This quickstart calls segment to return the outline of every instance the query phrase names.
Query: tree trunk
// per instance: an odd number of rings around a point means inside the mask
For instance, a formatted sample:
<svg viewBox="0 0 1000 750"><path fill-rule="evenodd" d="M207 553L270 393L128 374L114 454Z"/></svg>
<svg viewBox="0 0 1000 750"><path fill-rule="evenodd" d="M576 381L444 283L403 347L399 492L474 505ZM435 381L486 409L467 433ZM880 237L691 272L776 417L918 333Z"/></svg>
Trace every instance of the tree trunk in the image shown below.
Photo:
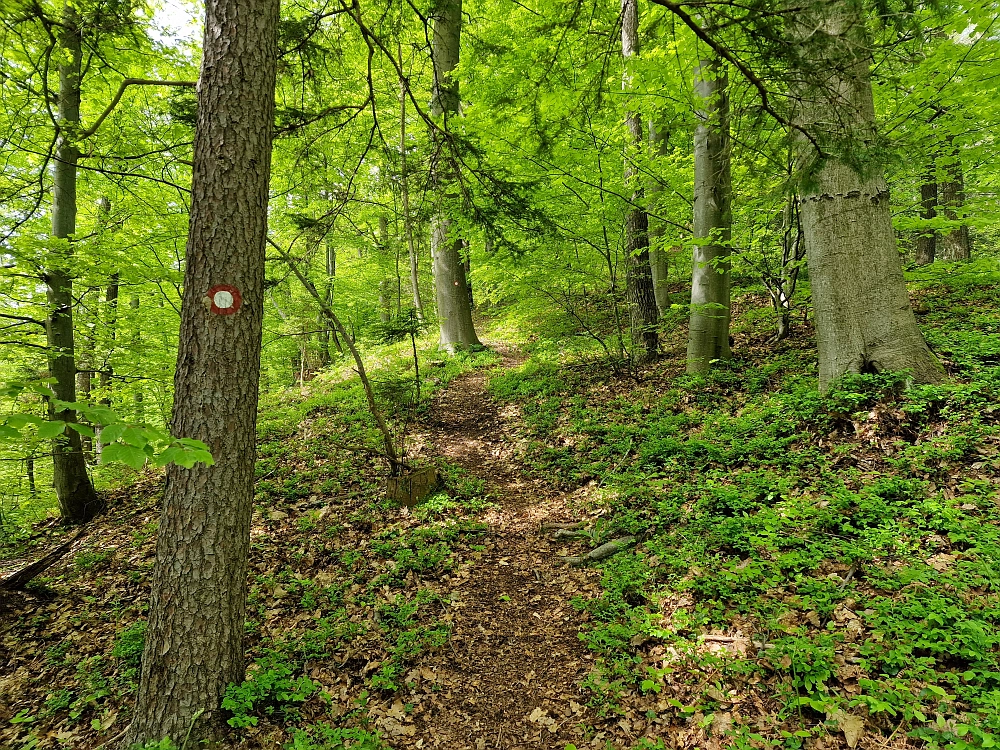
<svg viewBox="0 0 1000 750"><path fill-rule="evenodd" d="M438 198L438 206L432 221L431 240L441 347L450 352L472 346L481 346L472 319L467 279L461 251L461 239L455 236L452 222L447 216L447 199L455 188L457 167L447 136L450 117L457 116L459 108L459 83L452 78L452 72L459 62L462 15L462 0L438 0L434 13L432 54L434 73L431 114L438 119L444 132L435 131L436 163L433 169L433 179Z"/></svg>
<svg viewBox="0 0 1000 750"><path fill-rule="evenodd" d="M664 226L660 220L649 218L649 255L655 299L659 318L665 316L670 309L671 299L668 288L669 278L669 254L663 246ZM668 148L668 140L665 130L649 123L649 141L655 155L660 156L666 155ZM654 180L650 184L648 191L651 205L655 205L656 197L662 190L659 182Z"/></svg>
<svg viewBox="0 0 1000 750"><path fill-rule="evenodd" d="M277 51L278 0L207 0L194 155L191 211L176 376L172 434L208 444L216 465L168 469L153 577L150 612L136 710L126 744L170 738L179 745L190 734L190 747L221 732L220 700L227 684L244 678L243 644L264 293L264 267Z"/></svg>
<svg viewBox="0 0 1000 750"><path fill-rule="evenodd" d="M45 275L49 312L46 326L50 375L55 379L53 390L56 398L68 402L76 402L76 369L73 322L73 302L72 237L76 231L77 197L76 193L78 150L74 142L80 125L82 42L77 11L68 3L64 6L59 35L59 132L53 164L52 235L58 243L50 252ZM88 475L80 434L69 429L53 443L53 481L63 520L69 523L87 522L100 510L101 504ZM76 413L72 410L58 410L50 402L48 414L51 418L76 423Z"/></svg>
<svg viewBox="0 0 1000 750"><path fill-rule="evenodd" d="M700 105L694 143L695 171L693 229L696 242L693 253L691 307L687 356L688 373L703 373L709 371L712 360L729 359L730 291L731 191L728 80L725 64L717 57L701 60L695 72L695 89Z"/></svg>
<svg viewBox="0 0 1000 750"><path fill-rule="evenodd" d="M800 170L804 172L800 190L800 211L807 253L817 333L820 389L825 391L833 381L847 373L909 370L917 382L939 382L945 373L926 345L911 309L891 221L888 191L881 166L874 163L873 147L877 145L873 96L869 71L871 48L863 20L867 16L855 0L837 0L814 6L800 16L796 41L804 69L794 72L797 80L810 82L798 86L796 123ZM809 138L821 145L824 153L820 156Z"/></svg>
<svg viewBox="0 0 1000 750"><path fill-rule="evenodd" d="M35 474L34 456L32 455L26 458L26 471L29 493L29 498L33 500L37 497L37 490Z"/></svg>
<svg viewBox="0 0 1000 750"><path fill-rule="evenodd" d="M414 309L420 322L425 321L425 314L419 286L418 261L418 255L415 247L411 213L410 209L406 155L406 102L407 92L405 80L400 79L400 143L401 165L401 195L402 199L404 231L406 239L409 259L410 281Z"/></svg>
<svg viewBox="0 0 1000 750"><path fill-rule="evenodd" d="M938 201L938 191L933 169L931 169L920 186L921 200L921 219L932 220L937 216L936 208ZM934 262L936 253L936 231L928 226L922 230L916 239L914 260L917 265L923 266Z"/></svg>
<svg viewBox="0 0 1000 750"><path fill-rule="evenodd" d="M627 152L624 164L624 181L626 192L631 188L632 207L628 209L625 219L626 291L629 306L631 339L634 359L639 362L648 361L656 357L659 346L657 325L658 317L649 249L649 224L647 212L640 205L644 197L641 181ZM627 93L631 86L631 76L629 70L629 59L637 56L639 51L638 28L639 21L637 0L622 0L622 52L624 60L623 88ZM644 138L639 112L629 111L626 115L626 123L630 138L628 150L641 148Z"/></svg>
<svg viewBox="0 0 1000 750"><path fill-rule="evenodd" d="M106 324L107 328L107 348L100 374L99 383L102 404L110 408L112 402L111 395L111 381L113 376L112 357L114 353L117 335L118 301L120 282L120 273L114 272L110 277L105 297L107 312ZM103 449L100 426L95 426L95 437L94 444L95 460L99 462ZM138 307L138 298L135 298L135 306ZM138 351L137 345L134 350Z"/></svg>
<svg viewBox="0 0 1000 750"><path fill-rule="evenodd" d="M953 261L968 261L971 257L971 249L968 226L964 223L964 176L960 150L954 144L953 139L949 137L947 155L942 161L942 169L947 179L937 187L941 206L945 216L951 222L963 222L940 234L938 241L939 254L943 259Z"/></svg>
<svg viewBox="0 0 1000 750"><path fill-rule="evenodd" d="M392 315L392 279L385 277L380 281L379 288L379 309L380 323L387 324L391 321ZM388 232L388 219L385 215L381 215L378 220L379 222L379 239L378 241L380 252L383 257L390 252Z"/></svg>

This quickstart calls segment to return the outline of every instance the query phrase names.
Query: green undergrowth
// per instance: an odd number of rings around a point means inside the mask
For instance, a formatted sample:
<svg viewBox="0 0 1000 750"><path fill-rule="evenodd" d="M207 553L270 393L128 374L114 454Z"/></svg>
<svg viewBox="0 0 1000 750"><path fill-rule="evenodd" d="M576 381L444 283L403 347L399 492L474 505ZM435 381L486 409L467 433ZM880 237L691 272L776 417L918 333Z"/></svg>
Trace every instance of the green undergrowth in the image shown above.
<svg viewBox="0 0 1000 750"><path fill-rule="evenodd" d="M362 449L377 450L381 444L358 380L347 371L333 369L310 383L303 397L266 402L261 412L255 501L264 532L253 536L251 554L252 571L246 623L251 662L245 682L228 686L223 706L242 746L268 745L274 728L280 728L284 747L296 750L380 750L388 746L373 721L372 702L408 688L407 675L421 655L442 647L450 636L450 599L442 580L472 555L484 528L475 516L490 504L482 483L449 464L438 463L442 487L410 512L386 501L383 486L386 468L381 459ZM377 399L399 437L439 390L460 373L494 364L496 355L488 351L462 353L450 358L431 350L421 352L421 399L399 385L414 376L405 347L382 347L368 359Z"/></svg>
<svg viewBox="0 0 1000 750"><path fill-rule="evenodd" d="M294 750L382 750L388 746L376 723L397 694L406 692L416 660L446 644L452 626L450 588L443 580L479 553L483 527L476 517L491 503L481 482L448 463L436 462L442 483L432 496L411 511L385 501L386 463L368 451L381 447L359 383L346 365L328 370L298 390L263 397L260 417L246 622L247 678L228 686L223 704L234 744L245 750L284 747ZM8 727L12 750L45 747L46 738L59 731L63 745L97 746L122 731L134 701L145 634L149 576L154 558L160 478L147 473L142 482L115 499L110 512L95 519L83 546L36 580L34 594L51 598L52 604L15 615L3 632L8 641L23 645L23 652L12 653L6 687L17 682ZM412 377L405 348L386 346L367 358L378 398L398 438L438 390L462 372L493 365L497 356L485 350L448 357L432 349L421 350L421 400L385 385Z"/></svg>
<svg viewBox="0 0 1000 750"><path fill-rule="evenodd" d="M915 386L904 372L849 376L822 396L816 390L815 352L801 339L765 346L766 329L742 331L747 345L706 377L660 375L672 362L655 367L641 384L538 357L490 383L494 396L521 404L529 440L523 456L534 471L571 486L589 483L591 503L604 509L610 533L636 534L641 544L603 563L603 594L573 602L591 621L582 638L601 658L587 682L595 707L606 714L645 715L650 722L702 727L706 735L723 732L738 747L799 747L822 735L845 737L862 730L885 738L906 734L930 747L991 748L1000 738L1000 316L995 305L1000 280L987 264L925 272L916 292L918 317L930 343L954 376L941 386Z"/></svg>

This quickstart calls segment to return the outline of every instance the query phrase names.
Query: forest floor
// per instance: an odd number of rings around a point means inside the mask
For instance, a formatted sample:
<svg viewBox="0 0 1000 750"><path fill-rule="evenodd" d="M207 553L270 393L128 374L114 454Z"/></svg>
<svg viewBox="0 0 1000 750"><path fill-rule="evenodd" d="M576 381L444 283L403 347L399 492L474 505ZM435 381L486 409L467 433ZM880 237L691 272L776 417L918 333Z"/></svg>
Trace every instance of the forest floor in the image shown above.
<svg viewBox="0 0 1000 750"><path fill-rule="evenodd" d="M985 262L922 273L911 296L926 337L951 376L942 385L914 386L903 372L852 376L823 396L816 391L815 344L809 323L797 323L790 340L773 343L766 299L745 294L734 304L734 358L705 377L684 375L684 327L664 324L664 357L640 371L622 369L576 331L556 329L514 347L444 358L430 346L422 356L423 399L394 416L397 429L406 424L408 460L440 471L444 486L411 510L386 500L384 464L344 446L378 444L362 393L347 365L321 373L304 387L266 395L261 404L246 627L247 680L228 689L224 703L238 750L529 750L650 750L734 747L738 750L985 749L1000 744L1000 358L1000 271ZM139 673L162 478L148 471L108 493L109 510L87 527L68 554L24 592L0 597L0 749L99 748L120 734L128 722ZM388 405L414 381L406 344L372 352L379 396ZM559 560L629 534L638 543L591 567L569 567ZM22 559L37 558L72 534L52 520L37 524ZM582 521L589 538L558 539L544 524Z"/></svg>
<svg viewBox="0 0 1000 750"><path fill-rule="evenodd" d="M488 527L481 558L452 590L455 613L449 646L425 662L447 684L463 685L466 689L442 702L417 731L425 747L497 749L564 748L570 742L582 743L582 726L599 724L580 686L595 658L578 637L585 617L568 604L571 597L598 590L599 574L593 570L568 567L557 558L570 553L542 529L544 523L578 520L580 509L569 506L566 495L542 480L528 478L515 453L517 407L495 403L487 394L486 374L480 371L459 377L436 399L415 438L427 441L418 453L440 456L484 482L486 490L496 504L481 517ZM500 344L501 368L510 370L524 359ZM608 732L602 730L596 740L603 745Z"/></svg>

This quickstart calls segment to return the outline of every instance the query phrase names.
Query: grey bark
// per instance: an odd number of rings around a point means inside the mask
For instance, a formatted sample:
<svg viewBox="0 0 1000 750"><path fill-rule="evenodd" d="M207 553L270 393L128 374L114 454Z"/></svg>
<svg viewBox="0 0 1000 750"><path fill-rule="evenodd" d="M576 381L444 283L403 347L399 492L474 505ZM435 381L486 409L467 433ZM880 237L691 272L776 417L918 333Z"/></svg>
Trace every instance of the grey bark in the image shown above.
<svg viewBox="0 0 1000 750"><path fill-rule="evenodd" d="M729 359L730 292L731 190L728 77L724 62L718 57L700 60L695 72L694 88L700 104L694 142L695 171L693 229L696 242L693 252L691 307L687 356L688 373L703 373L709 371L712 360Z"/></svg>
<svg viewBox="0 0 1000 750"><path fill-rule="evenodd" d="M821 391L845 373L909 370L917 382L939 382L945 374L926 344L911 309L891 221L888 190L881 166L866 158L876 143L875 111L869 70L871 49L860 3L851 0L814 4L801 13L795 40L803 69L793 72L797 80L810 83L798 86L796 123L801 179L800 210L806 246L817 334ZM821 156L802 131L824 148Z"/></svg>
<svg viewBox="0 0 1000 750"><path fill-rule="evenodd" d="M191 208L176 376L172 434L205 442L211 450L215 466L169 467L153 575L150 612L136 709L126 744L170 738L179 744L191 731L189 747L218 734L222 728L220 701L226 685L244 679L244 625L264 293L264 266L277 50L278 0L207 0L194 155ZM238 289L243 303L234 314L220 315L211 311L210 288L225 283Z"/></svg>
<svg viewBox="0 0 1000 750"><path fill-rule="evenodd" d="M924 178L920 187L921 199L921 218L928 220L934 219L937 214L936 208L938 201L938 194L937 185L933 168ZM926 265L934 262L936 254L936 231L929 227L922 230L916 239L914 260L917 265Z"/></svg>
<svg viewBox="0 0 1000 750"><path fill-rule="evenodd" d="M669 281L669 254L663 246L664 224L650 216L649 223L649 256L655 300L659 316L663 317L670 309L671 299L668 287ZM649 139L654 155L659 156L666 155L668 148L668 139L665 130L649 123ZM663 191L660 183L654 180L650 184L648 191L651 205L655 206L657 195Z"/></svg>
<svg viewBox="0 0 1000 750"><path fill-rule="evenodd" d="M938 196L945 218L952 222L963 222L959 225L940 233L938 240L938 254L943 260L964 261L971 259L971 247L968 227L963 221L965 197L964 184L964 175L960 150L949 136L946 156L942 160L941 170L946 177L938 186Z"/></svg>
<svg viewBox="0 0 1000 750"><path fill-rule="evenodd" d="M73 316L72 238L76 231L77 205L77 167L79 152L75 142L80 126L82 42L78 16L74 6L67 3L63 9L58 41L60 54L58 111L59 131L53 167L52 236L61 241L49 254L45 276L49 314L46 323L50 375L55 379L53 390L57 400L76 402L76 367ZM81 523L89 520L100 510L101 504L89 477L79 433L69 429L53 442L53 481L63 520L69 523ZM75 410L59 410L49 403L49 418L71 422L77 422Z"/></svg>
<svg viewBox="0 0 1000 750"><path fill-rule="evenodd" d="M626 292L629 305L631 338L634 358L641 362L655 358L659 349L658 328L658 316L649 249L649 216L641 205L644 198L643 188L636 169L627 153L624 164L624 182L627 191L631 188L631 207L627 210L625 218ZM622 52L624 60L623 89L627 92L632 86L627 62L639 54L638 25L639 21L637 0L622 0ZM630 150L641 148L645 140L639 112L629 111L626 115L626 125L629 132Z"/></svg>
<svg viewBox="0 0 1000 750"><path fill-rule="evenodd" d="M462 261L461 241L447 215L446 202L456 185L457 169L447 137L449 118L457 116L459 108L459 87L452 74L459 61L462 17L462 0L438 0L433 16L433 38L432 51L434 79L430 114L440 119L442 131L434 130L437 154L433 177L438 203L431 227L431 241L441 347L450 352L470 346L481 346L472 318L465 267Z"/></svg>

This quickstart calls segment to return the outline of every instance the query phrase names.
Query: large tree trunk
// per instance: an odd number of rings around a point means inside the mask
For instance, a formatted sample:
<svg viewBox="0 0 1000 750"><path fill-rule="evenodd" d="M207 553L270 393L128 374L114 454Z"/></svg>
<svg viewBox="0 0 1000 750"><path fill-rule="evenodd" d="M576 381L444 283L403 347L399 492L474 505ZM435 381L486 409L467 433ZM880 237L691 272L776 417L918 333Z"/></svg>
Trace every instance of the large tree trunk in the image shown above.
<svg viewBox="0 0 1000 750"><path fill-rule="evenodd" d="M942 162L942 170L947 177L938 187L939 199L945 218L952 222L962 222L959 226L955 226L940 234L938 241L939 254L943 259L953 261L963 261L971 259L971 247L968 227L964 222L964 175L960 151L949 137L946 155Z"/></svg>
<svg viewBox="0 0 1000 750"><path fill-rule="evenodd" d="M80 125L82 42L77 13L72 5L65 4L59 31L59 75L60 81L58 114L60 131L53 162L52 234L58 244L51 250L45 274L49 312L46 326L50 375L55 379L53 389L56 399L68 402L76 402L76 365L74 345L73 312L72 238L76 230L77 202L77 165L79 152L74 142ZM100 510L101 504L88 475L80 434L69 429L53 443L53 480L63 520L69 523L81 523L89 520ZM76 411L58 410L50 403L49 418L76 423Z"/></svg>
<svg viewBox="0 0 1000 750"><path fill-rule="evenodd" d="M920 187L921 199L921 219L930 220L935 218L937 214L936 209L938 198L937 184L935 179L933 167L925 177ZM936 253L936 231L928 226L922 230L916 239L914 259L917 265L926 265L934 262Z"/></svg>
<svg viewBox="0 0 1000 750"><path fill-rule="evenodd" d="M243 643L264 292L264 265L277 50L278 0L207 0L194 158L191 211L176 376L172 433L206 442L215 460L215 466L169 467L160 523L149 618L136 711L127 742L157 741L167 736L180 745L190 731L190 746L218 733L223 727L220 703L226 684L244 679Z"/></svg>
<svg viewBox="0 0 1000 750"><path fill-rule="evenodd" d="M472 320L467 280L461 252L462 245L447 215L447 198L455 187L457 166L445 134L435 131L436 161L433 177L438 195L438 208L432 220L432 233L431 240L441 347L451 352L459 348L481 345ZM451 74L459 61L462 18L462 0L438 0L434 13L432 54L434 73L431 112L447 134L450 117L457 116L459 108L459 88Z"/></svg>
<svg viewBox="0 0 1000 750"><path fill-rule="evenodd" d="M627 192L631 188L632 205L626 213L625 222L626 288L629 307L631 336L634 359L640 362L655 359L659 346L657 325L658 316L649 251L649 216L640 205L644 197L640 178L627 152L624 163L624 183ZM639 53L637 0L622 0L622 52L625 64L623 76L623 89L627 92L631 87L631 78L628 66L628 60ZM642 148L644 135L639 112L629 111L626 115L626 123L630 138L628 150Z"/></svg>
<svg viewBox="0 0 1000 750"><path fill-rule="evenodd" d="M875 115L869 69L871 48L864 24L866 14L855 0L839 0L814 5L800 15L797 32L803 69L795 72L797 80L810 82L798 88L797 137L801 171L800 211L807 252L818 344L820 389L825 390L844 373L909 370L917 382L939 382L945 374L923 339L911 309L891 221L889 196L882 168L875 161ZM821 146L823 154L818 154L810 138Z"/></svg>
<svg viewBox="0 0 1000 750"><path fill-rule="evenodd" d="M691 307L687 356L688 373L703 373L709 371L712 360L729 359L730 291L731 192L728 78L724 63L717 57L701 60L695 72L695 91L700 104L694 143L695 171L693 227L696 244L693 251Z"/></svg>
<svg viewBox="0 0 1000 750"><path fill-rule="evenodd" d="M669 279L669 254L663 246L664 227L663 222L650 217L649 224L649 255L655 299L658 313L661 318L669 311L671 300L668 287ZM655 156L663 156L667 154L668 140L665 129L659 128L650 122L649 127L649 141ZM656 196L663 191L660 182L653 180L648 190L651 205L655 205Z"/></svg>

